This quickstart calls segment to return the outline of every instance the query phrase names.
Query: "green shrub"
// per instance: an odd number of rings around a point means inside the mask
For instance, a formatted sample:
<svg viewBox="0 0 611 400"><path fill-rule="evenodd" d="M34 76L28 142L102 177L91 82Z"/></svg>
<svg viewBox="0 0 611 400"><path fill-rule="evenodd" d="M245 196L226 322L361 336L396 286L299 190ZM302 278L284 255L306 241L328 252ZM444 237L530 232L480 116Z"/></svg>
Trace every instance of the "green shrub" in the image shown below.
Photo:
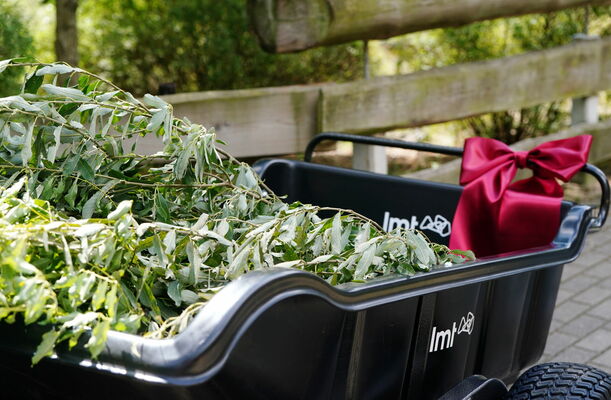
<svg viewBox="0 0 611 400"><path fill-rule="evenodd" d="M33 40L20 18L16 8L5 2L0 2L0 59L30 56L33 54ZM0 96L4 96L17 91L20 85L20 77L21 71L17 69L12 69L0 75Z"/></svg>
<svg viewBox="0 0 611 400"><path fill-rule="evenodd" d="M316 49L297 54L279 55L267 54L260 48L254 35L250 32L245 0L182 0L172 1L101 0L82 3L82 20L90 20L94 27L88 26L81 34L81 54L84 67L102 71L120 86L125 87L135 93L156 92L161 83L170 82L175 83L178 91L217 90L307 83L332 80L337 81L356 79L362 72L362 45L354 44Z"/></svg>

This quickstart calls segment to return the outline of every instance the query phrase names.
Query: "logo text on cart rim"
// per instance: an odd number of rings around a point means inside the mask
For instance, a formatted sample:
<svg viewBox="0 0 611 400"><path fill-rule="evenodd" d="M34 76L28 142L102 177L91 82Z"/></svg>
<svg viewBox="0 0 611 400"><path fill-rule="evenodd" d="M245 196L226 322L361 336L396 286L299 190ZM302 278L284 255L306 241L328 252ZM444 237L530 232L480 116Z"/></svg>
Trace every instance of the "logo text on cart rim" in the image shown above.
<svg viewBox="0 0 611 400"><path fill-rule="evenodd" d="M387 211L384 213L383 228L386 232L398 228L428 230L436 233L443 237L449 236L451 232L451 223L443 216L438 214L434 216L426 215L420 222L416 216L412 216L409 218L403 218L391 217L390 212Z"/></svg>
<svg viewBox="0 0 611 400"><path fill-rule="evenodd" d="M438 330L436 326L434 326L432 331L429 348L429 352L434 352L444 350L453 347L455 338L455 336L464 333L470 336L473 331L475 319L474 314L469 311L467 315L462 317L457 327L457 322L453 322L451 329L442 330Z"/></svg>

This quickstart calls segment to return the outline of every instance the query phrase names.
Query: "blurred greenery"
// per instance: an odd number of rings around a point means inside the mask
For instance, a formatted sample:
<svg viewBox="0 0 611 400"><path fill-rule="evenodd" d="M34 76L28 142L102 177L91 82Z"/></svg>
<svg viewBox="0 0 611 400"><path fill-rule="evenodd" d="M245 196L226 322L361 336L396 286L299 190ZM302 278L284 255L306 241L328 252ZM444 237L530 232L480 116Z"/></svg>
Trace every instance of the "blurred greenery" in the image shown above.
<svg viewBox="0 0 611 400"><path fill-rule="evenodd" d="M343 81L356 79L362 75L362 44L352 44L316 49L297 54L279 55L268 54L261 50L254 35L249 30L246 0L177 0L173 1L151 0L100 0L81 2L81 19L88 21L87 26L80 25L82 67L101 72L120 86L139 94L147 92L155 93L161 83L174 83L178 91L214 90L310 83L324 81Z"/></svg>
<svg viewBox="0 0 611 400"><path fill-rule="evenodd" d="M34 52L33 41L31 36L25 27L20 16L17 8L9 2L0 2L0 60L11 58L32 56ZM22 71L16 69L12 69L0 75L0 97L16 93L19 90L21 79L19 75Z"/></svg>
<svg viewBox="0 0 611 400"><path fill-rule="evenodd" d="M592 10L587 17L585 8L564 11L542 15L532 15L479 22L461 28L443 29L403 36L388 40L382 46L395 62L395 73L403 73L461 63L486 60L568 44L574 40L575 35L584 32L587 18L590 33L602 35L608 34L611 29L611 7L599 7ZM467 119L460 123L474 135L499 139L510 144L525 138L544 135L559 130L568 124L569 118L565 102L558 101L516 110L505 111Z"/></svg>

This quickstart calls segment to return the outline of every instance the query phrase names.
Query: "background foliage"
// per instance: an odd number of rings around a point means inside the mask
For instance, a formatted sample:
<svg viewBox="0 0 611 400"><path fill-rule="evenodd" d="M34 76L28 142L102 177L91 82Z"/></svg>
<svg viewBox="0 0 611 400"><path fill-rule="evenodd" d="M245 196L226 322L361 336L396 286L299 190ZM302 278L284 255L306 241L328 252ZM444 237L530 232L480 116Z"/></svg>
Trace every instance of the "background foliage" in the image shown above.
<svg viewBox="0 0 611 400"><path fill-rule="evenodd" d="M13 57L17 57L32 56L34 52L33 40L29 32L21 19L18 9L10 3L0 2L0 60ZM11 70L0 76L0 96L6 96L17 91L20 83L19 71Z"/></svg>
<svg viewBox="0 0 611 400"><path fill-rule="evenodd" d="M101 0L80 2L82 19L90 19L91 25L81 31L82 44L81 48L82 66L101 72L119 85L137 94L148 92L156 93L160 83L175 82L178 91L229 89L296 84L325 81L339 81L355 79L362 75L362 44L353 44L317 49L298 54L278 55L267 54L260 48L254 35L249 32L246 0L178 0L170 2L158 0Z"/></svg>

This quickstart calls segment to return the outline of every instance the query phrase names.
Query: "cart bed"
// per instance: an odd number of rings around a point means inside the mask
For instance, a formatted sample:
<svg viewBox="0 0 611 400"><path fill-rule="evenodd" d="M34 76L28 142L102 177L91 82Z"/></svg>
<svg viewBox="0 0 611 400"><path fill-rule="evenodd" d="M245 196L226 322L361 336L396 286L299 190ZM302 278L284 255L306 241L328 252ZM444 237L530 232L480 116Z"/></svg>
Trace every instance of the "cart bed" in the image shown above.
<svg viewBox="0 0 611 400"><path fill-rule="evenodd" d="M508 380L539 359L545 346L563 266L578 256L593 218L590 207L563 203L562 225L552 245L488 258L449 268L440 267L431 272L410 277L389 277L362 284L350 284L335 288L307 272L285 269L250 273L228 285L204 308L186 331L172 339L157 341L112 331L99 360L91 362L83 348L62 352L30 369L30 355L38 340L39 328L16 326L1 326L0 365L4 393L32 398L91 399L125 398L134 399L436 399L465 377L476 374ZM433 241L448 243L447 227L442 221L451 221L461 190L459 186L431 183L294 161L274 160L260 163L256 168L270 187L290 200L353 209L387 226L398 225L421 228Z"/></svg>

